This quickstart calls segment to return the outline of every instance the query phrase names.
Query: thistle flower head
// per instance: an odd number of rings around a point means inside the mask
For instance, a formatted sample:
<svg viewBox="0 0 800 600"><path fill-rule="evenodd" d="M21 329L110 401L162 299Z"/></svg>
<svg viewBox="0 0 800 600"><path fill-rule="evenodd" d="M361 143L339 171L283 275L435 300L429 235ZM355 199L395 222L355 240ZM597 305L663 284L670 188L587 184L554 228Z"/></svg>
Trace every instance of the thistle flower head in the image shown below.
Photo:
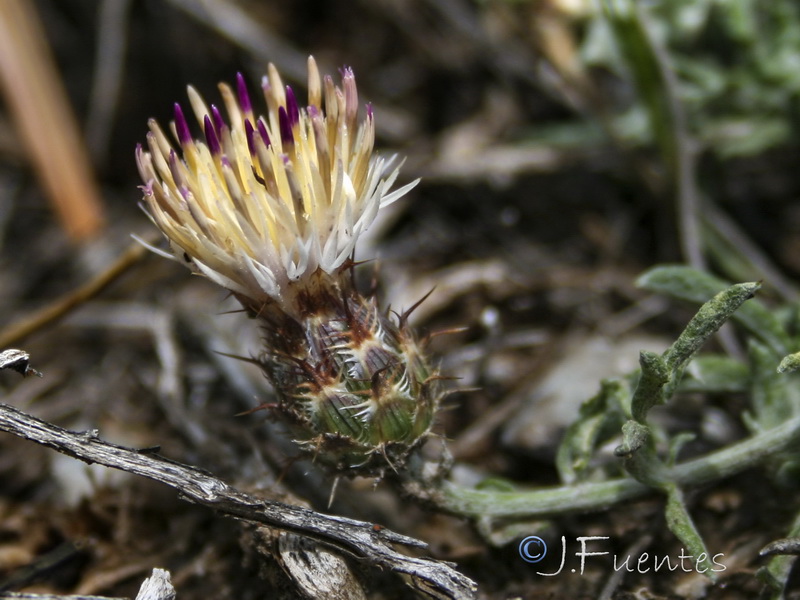
<svg viewBox="0 0 800 600"><path fill-rule="evenodd" d="M239 75L234 88L219 85L226 116L214 105L208 106L191 86L188 99L204 138L196 140L181 105L175 104L172 131L177 150L157 123L151 120L146 149L136 148L137 163L144 182L144 205L150 217L170 241L174 255L200 273L231 291L263 328L265 347L258 359L279 400L270 404L274 415L285 423L300 446L340 472L379 473L402 464L409 452L428 435L439 400L437 371L429 366L405 320L380 311L374 298L360 296L349 276L341 276L358 239L374 220L380 208L405 194L416 182L391 192L398 170L390 161L373 154L375 123L370 105L360 121L356 84L351 69L342 70L341 88L330 77L320 78L314 59L309 59L308 105L301 108L291 87L284 87L273 65L262 84L268 114L257 118L244 79Z"/></svg>
<svg viewBox="0 0 800 600"><path fill-rule="evenodd" d="M204 137L196 140L181 105L175 104L172 134L177 142L177 150L156 121L150 120L146 150L139 145L135 154L143 181L144 203L149 216L170 241L175 256L186 260L191 268L235 293L253 313L274 302L289 315L297 312L295 297L321 279L337 274L352 254L358 238L371 225L379 210L407 192L416 182L391 192L399 170L392 161L373 154L375 126L372 108L367 104L365 117L360 121L356 82L351 68L342 69L340 88L329 75L321 80L315 61L309 57L308 106L300 106L291 87L285 86L273 65L261 85L267 108L266 116L256 116L244 78L239 74L234 89L224 83L219 86L226 116L213 104L209 107L193 87L188 88L190 106Z"/></svg>

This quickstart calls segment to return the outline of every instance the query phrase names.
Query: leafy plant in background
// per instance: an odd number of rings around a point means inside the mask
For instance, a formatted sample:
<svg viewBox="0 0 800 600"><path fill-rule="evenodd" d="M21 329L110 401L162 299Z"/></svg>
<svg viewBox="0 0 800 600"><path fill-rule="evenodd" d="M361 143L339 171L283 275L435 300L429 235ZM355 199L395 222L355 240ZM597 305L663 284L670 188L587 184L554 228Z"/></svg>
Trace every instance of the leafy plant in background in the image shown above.
<svg viewBox="0 0 800 600"><path fill-rule="evenodd" d="M592 18L587 23L589 30L580 51L586 64L606 68L620 75L633 74L643 94L617 118L618 132L627 140L648 143L671 136L668 120L659 127L652 127L653 117L663 118L666 109L656 107L668 98L658 96L658 70L648 69L648 51L642 48L640 27L643 16L648 34L654 37L657 46L667 49L675 77L677 96L686 112L690 132L721 157L750 156L790 142L796 133L796 108L800 95L800 6L791 0L776 0L766 3L753 0L687 0L646 2L639 8L629 0L604 0L598 5L607 18Z"/></svg>
<svg viewBox="0 0 800 600"><path fill-rule="evenodd" d="M437 499L442 507L457 514L492 520L494 526L514 537L522 521L530 529L531 521L572 513L602 510L629 499L655 492L665 495L665 523L693 556L706 556L708 577L714 578L706 545L694 524L684 496L684 489L716 481L755 466L767 467L778 485L785 483L798 468L797 440L800 435L800 395L796 377L787 372L800 365L800 338L788 334L789 325L753 296L761 286L757 282L731 285L705 273L684 266L667 266L651 269L638 280L643 288L695 303L709 297L675 342L661 354L645 351L640 354L640 370L624 378L602 381L598 394L585 402L576 421L568 428L558 453L557 465L563 486L533 490L509 489L468 489L445 482ZM751 436L703 456L679 463L681 447L694 436L691 432L670 432L649 417L651 409L682 393L728 394L745 391L750 403L742 419ZM730 318L746 337L749 352L745 361L718 354L696 355L699 348ZM762 572L763 577L777 593L784 587L792 558L777 555ZM610 442L618 443L615 454L620 460L613 463L596 459ZM800 515L786 535L800 536Z"/></svg>
<svg viewBox="0 0 800 600"><path fill-rule="evenodd" d="M580 118L527 130L525 143L579 151L611 142L624 149L623 164L660 200L673 205L683 259L698 269L713 263L716 270L731 280L764 279L785 301L795 298L798 287L773 265L762 249L720 206L717 180L702 169L701 157L713 157L717 165L729 165L734 158L760 164L766 152L787 149L798 139L797 112L800 88L800 5L790 0L761 3L751 0L690 0L637 2L630 0L587 0L583 2L556 2L572 38L573 55L559 57L563 44L542 50L561 80L565 105L579 108Z"/></svg>
<svg viewBox="0 0 800 600"><path fill-rule="evenodd" d="M683 255L691 266L659 266L643 274L637 283L645 289L701 306L682 334L664 353L641 352L639 371L628 376L603 381L597 394L586 401L564 437L556 461L562 486L529 491L491 484L470 490L445 481L439 490L438 503L449 511L478 519L495 540L508 540L531 528L531 522L569 513L604 510L629 499L656 492L665 496L665 516L668 527L693 555L709 555L683 494L686 488L717 481L757 465L769 473L777 487L796 480L800 426L800 389L795 372L800 366L795 287L698 187L697 155L708 150L721 159L750 156L790 143L796 132L796 109L800 84L800 5L789 0L777 0L767 5L750 0L714 0L636 3L631 0L601 0L587 14L581 53L584 64L601 67L632 83L623 108L590 110L596 121L583 124L594 133L598 122L614 140L629 150L655 146L660 167L656 179L647 168L639 173L663 199L674 199ZM740 420L750 437L688 461L677 460L693 432L667 430L651 417L651 409L682 393L743 394L749 403ZM800 513L788 528L788 539L758 574L779 598L794 559L780 552L797 554ZM743 359L722 353L695 355L704 342L730 318L747 345ZM733 285L706 272L709 261L732 279L763 278L788 302L777 311L752 297L761 286L758 282ZM616 444L616 460L608 460L601 449ZM574 139L597 139L590 133Z"/></svg>

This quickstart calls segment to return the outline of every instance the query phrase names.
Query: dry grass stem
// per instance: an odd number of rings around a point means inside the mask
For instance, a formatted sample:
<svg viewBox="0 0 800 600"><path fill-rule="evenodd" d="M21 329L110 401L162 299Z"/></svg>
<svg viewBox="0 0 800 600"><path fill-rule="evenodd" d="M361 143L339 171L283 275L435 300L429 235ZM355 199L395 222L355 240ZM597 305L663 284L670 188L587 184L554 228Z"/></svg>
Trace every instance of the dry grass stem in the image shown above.
<svg viewBox="0 0 800 600"><path fill-rule="evenodd" d="M12 113L35 170L67 233L75 241L83 241L98 233L104 224L104 211L100 196L74 116L49 49L33 3L22 0L4 0L0 5L0 81L7 104Z"/></svg>

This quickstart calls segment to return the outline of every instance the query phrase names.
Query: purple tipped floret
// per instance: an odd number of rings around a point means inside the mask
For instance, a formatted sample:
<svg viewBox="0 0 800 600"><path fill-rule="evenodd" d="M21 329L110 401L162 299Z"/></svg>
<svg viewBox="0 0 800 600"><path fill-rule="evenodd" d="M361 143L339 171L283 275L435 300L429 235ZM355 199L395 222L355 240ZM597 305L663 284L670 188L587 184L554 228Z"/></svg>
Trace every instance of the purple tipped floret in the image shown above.
<svg viewBox="0 0 800 600"><path fill-rule="evenodd" d="M373 108L372 103L367 103L366 106L366 112L368 120L372 121L373 119Z"/></svg>
<svg viewBox="0 0 800 600"><path fill-rule="evenodd" d="M271 144L270 138L265 124L263 119L259 118L257 122L257 128L260 135L265 145L269 147Z"/></svg>
<svg viewBox="0 0 800 600"><path fill-rule="evenodd" d="M241 73L237 73L236 80L239 103L242 110L245 114L252 114L252 106L247 89L244 77Z"/></svg>
<svg viewBox="0 0 800 600"><path fill-rule="evenodd" d="M207 114L204 118L204 134L210 151L214 157L221 155L221 149L219 141L213 125L209 116Z"/></svg>
<svg viewBox="0 0 800 600"><path fill-rule="evenodd" d="M289 123L293 126L299 122L299 110L295 95L291 87L287 85L286 88L286 101L287 111L289 118Z"/></svg>
<svg viewBox="0 0 800 600"><path fill-rule="evenodd" d="M294 142L291 124L286 109L283 107L279 107L279 125L281 140L283 144L293 144Z"/></svg>
<svg viewBox="0 0 800 600"><path fill-rule="evenodd" d="M181 107L177 101L174 105L174 113L176 132L178 137L179 143L183 146L191 143L192 139L188 124L186 120Z"/></svg>
<svg viewBox="0 0 800 600"><path fill-rule="evenodd" d="M255 130L250 120L245 118L244 125L246 140L251 157L256 155L256 149L254 136L255 134Z"/></svg>
<svg viewBox="0 0 800 600"><path fill-rule="evenodd" d="M221 132L225 126L225 123L221 114L217 106L212 104L211 107L211 113L215 129L217 134Z"/></svg>

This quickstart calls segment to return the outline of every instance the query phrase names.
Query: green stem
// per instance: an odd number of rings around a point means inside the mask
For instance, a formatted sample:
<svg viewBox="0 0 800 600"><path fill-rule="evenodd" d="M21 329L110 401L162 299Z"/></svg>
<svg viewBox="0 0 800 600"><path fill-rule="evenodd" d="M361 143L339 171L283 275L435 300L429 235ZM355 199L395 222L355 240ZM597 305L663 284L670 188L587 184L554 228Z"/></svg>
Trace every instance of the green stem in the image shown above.
<svg viewBox="0 0 800 600"><path fill-rule="evenodd" d="M601 482L582 483L575 485L516 492L467 489L446 481L435 498L440 507L454 514L477 517L542 519L569 513L600 511L620 502L646 495L655 490L629 477ZM755 466L769 456L784 450L800 438L800 417L796 417L779 426L707 455L666 469L664 478L680 486L695 486L725 478Z"/></svg>

